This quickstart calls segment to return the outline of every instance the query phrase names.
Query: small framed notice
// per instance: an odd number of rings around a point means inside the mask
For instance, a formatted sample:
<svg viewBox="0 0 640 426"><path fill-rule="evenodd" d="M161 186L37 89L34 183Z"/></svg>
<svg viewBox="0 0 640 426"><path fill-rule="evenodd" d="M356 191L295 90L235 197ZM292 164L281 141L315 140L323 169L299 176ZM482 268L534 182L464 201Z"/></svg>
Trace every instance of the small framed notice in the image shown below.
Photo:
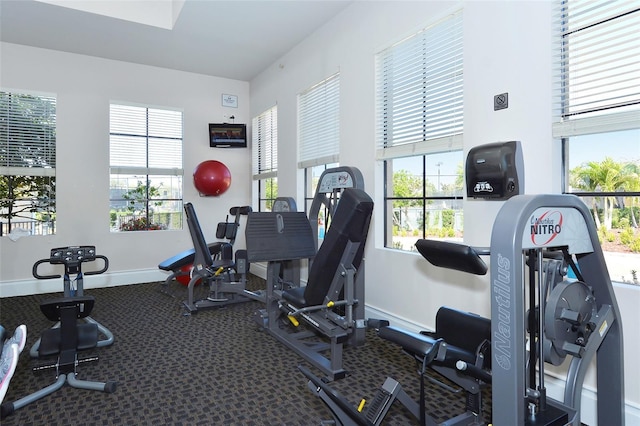
<svg viewBox="0 0 640 426"><path fill-rule="evenodd" d="M236 95L226 94L222 94L222 106L224 107L228 107L237 108L238 106L238 96Z"/></svg>

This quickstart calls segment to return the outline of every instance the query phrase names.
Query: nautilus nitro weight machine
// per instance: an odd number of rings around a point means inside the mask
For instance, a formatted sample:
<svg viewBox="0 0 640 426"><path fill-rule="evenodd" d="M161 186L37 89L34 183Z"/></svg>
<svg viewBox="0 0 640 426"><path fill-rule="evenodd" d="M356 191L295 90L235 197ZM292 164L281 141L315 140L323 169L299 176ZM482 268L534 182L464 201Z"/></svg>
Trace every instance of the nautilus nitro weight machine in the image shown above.
<svg viewBox="0 0 640 426"><path fill-rule="evenodd" d="M507 201L497 215L492 232L490 252L493 426L533 425L580 425L581 397L584 379L591 361L595 359L597 370L597 425L624 425L623 337L620 313L592 218L588 209L577 197L568 195L521 195ZM570 355L563 400L558 401L546 396L544 362L559 365ZM559 253L576 275L577 280L562 279L551 288L546 288L547 275L556 273L544 259L554 252Z"/></svg>

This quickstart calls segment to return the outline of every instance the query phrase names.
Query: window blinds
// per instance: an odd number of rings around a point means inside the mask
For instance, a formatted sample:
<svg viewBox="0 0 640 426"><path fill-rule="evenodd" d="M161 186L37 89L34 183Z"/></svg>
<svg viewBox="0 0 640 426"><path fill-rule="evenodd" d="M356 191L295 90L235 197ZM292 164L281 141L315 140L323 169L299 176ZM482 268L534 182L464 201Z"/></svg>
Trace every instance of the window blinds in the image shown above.
<svg viewBox="0 0 640 426"><path fill-rule="evenodd" d="M145 174L168 175L182 175L182 153L183 121L182 112L173 110L157 109L136 106L111 104L110 109L110 162L112 174Z"/></svg>
<svg viewBox="0 0 640 426"><path fill-rule="evenodd" d="M325 164L338 162L340 135L340 77L338 72L305 91L298 96L298 110L299 116L298 121L299 159L298 168L305 168Z"/></svg>
<svg viewBox="0 0 640 426"><path fill-rule="evenodd" d="M559 29L559 43L556 47L556 72L559 89L556 94L556 106L561 122L554 125L554 136L559 137L607 131L623 130L638 127L640 118L640 30L640 8L636 2L598 0L589 2L578 0L563 0L558 3L556 14L556 24Z"/></svg>
<svg viewBox="0 0 640 426"><path fill-rule="evenodd" d="M277 176L277 106L274 106L252 119L252 171L254 180L265 179Z"/></svg>
<svg viewBox="0 0 640 426"><path fill-rule="evenodd" d="M0 168L3 175L55 176L56 158L56 97L22 94L7 92L0 92Z"/></svg>
<svg viewBox="0 0 640 426"><path fill-rule="evenodd" d="M379 158L388 158L416 154L423 154L462 148L463 114L463 17L460 11L379 53L376 58L377 140Z"/></svg>

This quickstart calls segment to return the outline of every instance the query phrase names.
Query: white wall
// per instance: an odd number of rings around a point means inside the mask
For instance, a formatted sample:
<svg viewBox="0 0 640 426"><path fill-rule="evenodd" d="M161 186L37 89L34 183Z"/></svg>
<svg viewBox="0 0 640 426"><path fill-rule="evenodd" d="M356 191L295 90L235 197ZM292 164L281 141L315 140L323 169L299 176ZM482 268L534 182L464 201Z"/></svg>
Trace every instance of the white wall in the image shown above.
<svg viewBox="0 0 640 426"><path fill-rule="evenodd" d="M86 286L132 283L162 279L166 276L156 268L159 262L183 250L193 247L186 226L182 231L111 233L109 227L109 101L131 102L158 107L181 108L184 113L184 200L193 202L207 240L215 240L215 224L225 218L230 206L250 204L250 149L213 149L208 145L208 123L226 121L223 116L235 115L235 123L249 123L249 82L219 78L85 56L2 43L0 53L0 86L4 89L55 94L57 99L57 227L55 236L25 237L13 242L6 237L0 238L0 293L4 296L22 293L28 282L30 292L61 291L61 280L34 281L31 275L31 267L36 260L48 257L50 248L72 245L95 245L98 253L108 256L110 263L109 274L87 277ZM192 184L192 171L202 161L211 159L223 161L232 173L231 189L219 197L200 197ZM239 95L238 108L225 108L220 105L222 93Z"/></svg>
<svg viewBox="0 0 640 426"><path fill-rule="evenodd" d="M277 103L279 116L279 194L298 194L296 130L296 94L339 70L341 85L341 133L340 164L359 167L365 178L367 190L377 202L373 226L374 238L370 239L367 255L367 304L426 326L432 326L435 312L442 305L452 305L489 315L488 286L484 280L433 268L418 255L384 249L382 229L383 211L381 202L383 195L381 167L375 160L375 53L463 6L457 2L357 2L251 82L251 116ZM551 137L551 5L544 2L470 2L464 4L465 152L473 146L496 141L521 140L526 161L525 184L527 193L560 192L559 176L554 179L552 171L559 166L554 166L549 152L558 151ZM502 202L467 201L465 205L465 240L472 245L488 246L493 220ZM509 91L510 108L493 112L493 95ZM420 304L406 304L407 294L419 296Z"/></svg>
<svg viewBox="0 0 640 426"><path fill-rule="evenodd" d="M552 139L552 49L551 2L532 1L504 2L410 2L394 1L390 2L356 2L337 17L271 66L251 82L251 115L255 116L274 104L278 104L279 162L279 195L302 195L302 182L297 176L296 115L296 94L340 70L341 104L341 133L340 164L358 167L363 173L367 190L377 202L366 252L366 300L368 312L390 319L395 323L414 328L433 328L435 313L440 306L448 305L490 316L489 277L477 277L433 267L418 255L383 248L383 190L381 165L375 162L375 53L464 6L464 146L465 154L472 146L499 141L518 140L522 142L525 164L525 192L530 193L560 193L560 144ZM502 202L465 201L465 241L470 245L489 246L492 226ZM627 370L636 376L627 382L627 399L637 406L640 394L635 384L640 377L630 361L640 348L636 338L626 338ZM509 109L493 111L493 96L505 92L509 92ZM638 324L627 310L630 321L625 324L625 336L638 336Z"/></svg>

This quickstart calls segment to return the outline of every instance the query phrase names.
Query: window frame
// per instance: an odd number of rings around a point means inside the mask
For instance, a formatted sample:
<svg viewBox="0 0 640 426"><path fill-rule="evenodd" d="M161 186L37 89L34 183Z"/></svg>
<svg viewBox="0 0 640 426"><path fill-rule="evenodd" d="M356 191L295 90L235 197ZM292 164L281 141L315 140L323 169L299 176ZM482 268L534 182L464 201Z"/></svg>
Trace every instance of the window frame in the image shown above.
<svg viewBox="0 0 640 426"><path fill-rule="evenodd" d="M587 4L564 0L557 0L554 21L558 23L554 48L555 61L554 68L558 90L554 98L554 121L552 125L553 138L562 145L562 193L578 196L592 212L594 199L601 199L601 203L607 203L607 199L622 199L640 197L640 190L620 188L613 191L609 188L591 191L572 188L570 152L576 144L586 143L578 139L588 137L602 138L603 155L594 159L593 166L597 167L609 158L606 144L617 132L636 131L640 134L640 90L632 91L634 86L640 88L640 64L625 64L625 57L640 50L640 43L631 41L623 36L631 25L629 22L640 22L640 8L633 9L629 3L620 2L610 5L603 3L588 4L589 10L581 9ZM608 238L606 226L597 228L603 243ZM627 282L624 278L618 279L612 268L611 279L618 282ZM587 81L579 73L585 70L591 74ZM614 37L616 46L612 48L609 44ZM637 238L640 246L640 233L636 231ZM608 65L607 67L598 65L599 61ZM596 224L600 222L599 218L594 217ZM608 251L603 247L606 259Z"/></svg>
<svg viewBox="0 0 640 426"><path fill-rule="evenodd" d="M252 119L252 179L256 182L257 198L257 211L271 211L271 207L278 195L277 182L278 150L278 109L276 104L256 116Z"/></svg>
<svg viewBox="0 0 640 426"><path fill-rule="evenodd" d="M179 230L183 228L184 171L183 166L184 131L184 113L181 109L112 101L110 105L109 131L110 173L110 232L162 230ZM144 140L144 161L139 153L130 156L137 159L131 165L128 160L120 159L130 155L141 140ZM170 192L175 196L161 196L160 187L168 180ZM144 110L145 117L144 132L140 127L140 123L136 121L136 114ZM113 195L121 188L116 182L122 179L126 181L126 190L119 196ZM114 204L123 204L130 214L118 215L119 209L114 209ZM162 206L166 206L176 205L167 212L154 213L153 208ZM152 186L153 181L160 181L159 187ZM130 184L131 179L138 182L135 187ZM165 164L158 158L169 158ZM121 222L118 216L126 218ZM171 151L170 157L166 151ZM154 150L156 155L150 154ZM136 211L142 212L136 215Z"/></svg>
<svg viewBox="0 0 640 426"><path fill-rule="evenodd" d="M382 163L384 190L384 248L405 248L394 243L394 201L415 200L422 204L423 219L419 237L427 238L426 212L428 203L436 201L463 203L463 191L448 195L427 193L426 185L428 181L427 157L444 153L459 153L462 162L464 120L463 111L463 10L457 10L446 17L427 26L413 35L383 50L376 55L376 122L377 160ZM392 161L406 158L422 159L422 195L414 197L399 197L394 195L393 188ZM402 111L408 118L395 123L394 111ZM412 101L415 112L414 118L404 111ZM412 75L404 80L394 80L395 75ZM442 61L435 65L430 60L436 56ZM397 85L400 96L396 98L393 92ZM394 65L395 56L400 57L398 66ZM444 105L443 98L448 98L449 105Z"/></svg>
<svg viewBox="0 0 640 426"><path fill-rule="evenodd" d="M56 160L57 98L55 94L36 93L17 90L2 90L2 107L0 114L7 125L6 132L2 132L3 138L0 142L6 153L4 164L0 164L0 173L3 185L6 177L6 198L0 201L5 205L7 219L0 222L0 236L8 235L18 228L34 236L55 235L57 217L56 198ZM26 120L24 115L13 116L11 112L15 97L20 104L28 103L36 107L28 109L41 114L29 114L30 119L38 118L48 121L35 124ZM24 195L21 199L14 198L11 181L23 178L28 180L22 184ZM26 135L30 139L22 142L22 147L28 146L27 155L12 147L12 139ZM28 212L30 217L25 221L16 222L12 217L20 217L19 213L11 214L16 203L24 205L20 212ZM29 183L29 178L35 178L36 181ZM14 131L9 130L12 124Z"/></svg>

